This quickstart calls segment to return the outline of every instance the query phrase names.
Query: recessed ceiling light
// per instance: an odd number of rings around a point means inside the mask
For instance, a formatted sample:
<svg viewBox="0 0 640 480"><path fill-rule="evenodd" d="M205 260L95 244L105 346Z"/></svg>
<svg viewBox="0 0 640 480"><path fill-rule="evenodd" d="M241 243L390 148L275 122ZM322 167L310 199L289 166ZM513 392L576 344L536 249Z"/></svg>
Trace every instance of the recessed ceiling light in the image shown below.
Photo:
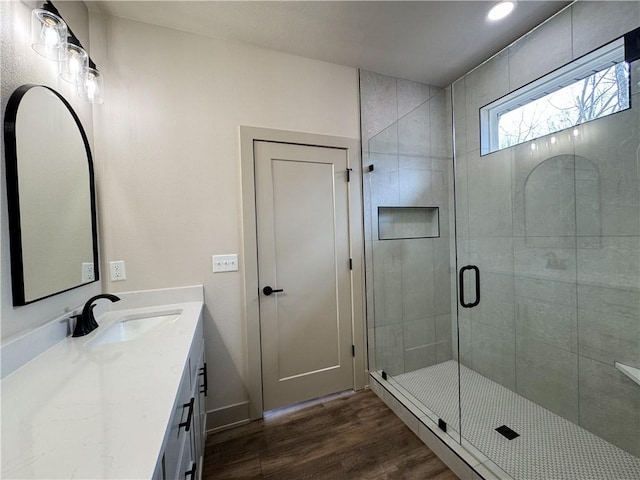
<svg viewBox="0 0 640 480"><path fill-rule="evenodd" d="M511 1L501 1L492 7L489 11L487 15L487 19L493 21L499 20L504 18L512 12L515 7L515 2Z"/></svg>

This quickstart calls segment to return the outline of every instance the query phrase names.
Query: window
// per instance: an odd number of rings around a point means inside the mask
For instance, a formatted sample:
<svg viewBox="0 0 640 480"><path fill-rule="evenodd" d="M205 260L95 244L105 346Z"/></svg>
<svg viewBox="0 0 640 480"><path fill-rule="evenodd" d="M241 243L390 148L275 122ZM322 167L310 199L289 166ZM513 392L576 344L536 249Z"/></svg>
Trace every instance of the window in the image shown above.
<svg viewBox="0 0 640 480"><path fill-rule="evenodd" d="M490 153L627 109L630 105L629 65L624 61L624 42L621 38L527 85L480 109L481 131L481 150L483 155Z"/></svg>

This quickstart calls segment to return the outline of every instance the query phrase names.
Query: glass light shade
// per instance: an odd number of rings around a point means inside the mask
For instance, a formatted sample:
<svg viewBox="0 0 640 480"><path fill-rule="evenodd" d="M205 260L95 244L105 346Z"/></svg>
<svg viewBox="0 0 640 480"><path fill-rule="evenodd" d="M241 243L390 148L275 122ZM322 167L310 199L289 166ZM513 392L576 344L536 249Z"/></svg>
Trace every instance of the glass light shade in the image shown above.
<svg viewBox="0 0 640 480"><path fill-rule="evenodd" d="M97 70L93 68L85 68L80 76L80 81L78 85L78 94L82 99L91 103L103 103L104 86L102 74Z"/></svg>
<svg viewBox="0 0 640 480"><path fill-rule="evenodd" d="M88 55L84 49L72 43L67 43L66 50L67 51L66 60L60 64L60 76L63 80L76 85L80 83L80 77L83 71L85 71L88 67Z"/></svg>
<svg viewBox="0 0 640 480"><path fill-rule="evenodd" d="M67 41L67 25L60 17L44 9L33 9L31 17L31 34L32 48L40 55L48 59L60 62L65 61L67 53L66 49Z"/></svg>

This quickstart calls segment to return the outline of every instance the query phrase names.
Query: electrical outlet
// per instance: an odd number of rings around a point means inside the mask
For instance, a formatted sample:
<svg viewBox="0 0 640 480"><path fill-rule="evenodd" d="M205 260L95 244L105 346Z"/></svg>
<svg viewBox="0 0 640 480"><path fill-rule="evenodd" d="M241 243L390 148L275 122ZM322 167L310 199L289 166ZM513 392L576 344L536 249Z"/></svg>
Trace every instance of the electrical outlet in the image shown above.
<svg viewBox="0 0 640 480"><path fill-rule="evenodd" d="M235 271L238 271L238 254L227 254L225 255L214 255L212 258L213 268L213 272L216 273Z"/></svg>
<svg viewBox="0 0 640 480"><path fill-rule="evenodd" d="M126 280L126 276L125 263L124 261L111 261L110 264L110 275L111 281L121 281Z"/></svg>
<svg viewBox="0 0 640 480"><path fill-rule="evenodd" d="M94 266L93 262L83 262L82 264L82 268L81 279L82 283L91 282L95 280L95 273Z"/></svg>

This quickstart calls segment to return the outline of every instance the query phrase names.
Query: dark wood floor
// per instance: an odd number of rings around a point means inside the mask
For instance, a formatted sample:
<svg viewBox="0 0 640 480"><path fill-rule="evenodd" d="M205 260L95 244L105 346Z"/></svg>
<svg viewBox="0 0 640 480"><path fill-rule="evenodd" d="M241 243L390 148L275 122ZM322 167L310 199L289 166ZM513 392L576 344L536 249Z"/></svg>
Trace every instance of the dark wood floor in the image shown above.
<svg viewBox="0 0 640 480"><path fill-rule="evenodd" d="M265 419L209 436L206 443L203 473L203 479L393 479L422 479L453 480L457 478L402 422L372 391L351 392L322 399L268 415Z"/></svg>

